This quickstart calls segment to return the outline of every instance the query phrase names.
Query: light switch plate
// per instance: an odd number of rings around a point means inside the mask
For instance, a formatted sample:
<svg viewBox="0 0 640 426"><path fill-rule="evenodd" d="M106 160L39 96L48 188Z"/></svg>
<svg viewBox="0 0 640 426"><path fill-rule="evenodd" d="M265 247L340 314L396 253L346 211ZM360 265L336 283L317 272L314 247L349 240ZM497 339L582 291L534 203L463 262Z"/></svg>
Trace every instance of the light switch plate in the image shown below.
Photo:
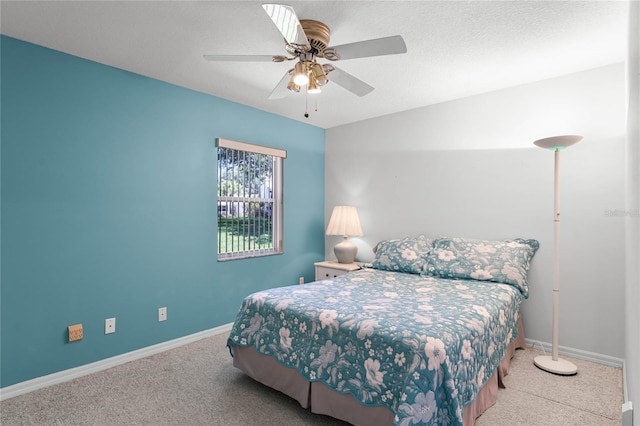
<svg viewBox="0 0 640 426"><path fill-rule="evenodd" d="M158 309L158 321L166 321L167 319L167 309L166 307L162 307Z"/></svg>
<svg viewBox="0 0 640 426"><path fill-rule="evenodd" d="M116 319L114 318L110 318L105 320L105 334L110 334L115 332L116 326Z"/></svg>

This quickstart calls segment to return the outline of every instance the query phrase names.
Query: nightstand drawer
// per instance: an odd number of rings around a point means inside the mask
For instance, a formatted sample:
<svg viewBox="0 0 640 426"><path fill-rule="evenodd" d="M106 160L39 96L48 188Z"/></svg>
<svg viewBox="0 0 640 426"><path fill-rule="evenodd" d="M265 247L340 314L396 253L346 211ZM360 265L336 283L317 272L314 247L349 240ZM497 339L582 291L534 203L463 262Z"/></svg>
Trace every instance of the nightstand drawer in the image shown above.
<svg viewBox="0 0 640 426"><path fill-rule="evenodd" d="M349 272L349 271L331 268L318 266L316 269L316 280L321 280L335 277L343 275Z"/></svg>
<svg viewBox="0 0 640 426"><path fill-rule="evenodd" d="M335 261L324 261L315 263L315 280L322 280L337 277L361 268L355 263L349 264L341 264Z"/></svg>

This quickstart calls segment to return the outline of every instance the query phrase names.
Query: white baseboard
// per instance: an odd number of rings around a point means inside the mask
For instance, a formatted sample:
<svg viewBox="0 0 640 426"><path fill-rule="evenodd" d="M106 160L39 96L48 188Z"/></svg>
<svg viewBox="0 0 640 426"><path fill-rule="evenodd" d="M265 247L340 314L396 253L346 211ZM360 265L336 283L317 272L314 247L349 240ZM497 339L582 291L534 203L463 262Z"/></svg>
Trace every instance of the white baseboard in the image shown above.
<svg viewBox="0 0 640 426"><path fill-rule="evenodd" d="M622 405L622 416L621 425L624 426L632 426L633 424L633 409L632 402L628 401Z"/></svg>
<svg viewBox="0 0 640 426"><path fill-rule="evenodd" d="M221 334L231 330L233 323L229 323L224 325L154 345L88 364L22 382L9 386L0 389L0 401L8 399L40 389L104 370L115 366L146 357L209 337Z"/></svg>
<svg viewBox="0 0 640 426"><path fill-rule="evenodd" d="M122 364L149 356L206 338L228 332L232 329L233 322L224 325L200 332L147 347L92 363L11 385L0 389L0 401L8 399L40 389L110 368ZM576 358L620 368L624 367L624 360L606 355L560 346L559 353ZM525 343L529 346L543 348L546 352L551 352L551 344L530 339L525 339Z"/></svg>
<svg viewBox="0 0 640 426"><path fill-rule="evenodd" d="M577 349L568 347L558 346L558 352L563 355L579 359L606 365L614 367L621 368L624 366L624 359L610 356ZM547 352L551 352L552 345L549 343L531 339L525 338L526 345L536 348L542 348Z"/></svg>

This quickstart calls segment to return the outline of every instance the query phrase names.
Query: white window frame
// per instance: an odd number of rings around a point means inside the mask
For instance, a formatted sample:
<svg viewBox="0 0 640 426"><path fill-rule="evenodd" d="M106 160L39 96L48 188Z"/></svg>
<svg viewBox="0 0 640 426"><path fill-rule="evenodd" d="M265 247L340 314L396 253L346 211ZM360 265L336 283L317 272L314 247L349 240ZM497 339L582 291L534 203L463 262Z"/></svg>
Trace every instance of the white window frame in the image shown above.
<svg viewBox="0 0 640 426"><path fill-rule="evenodd" d="M283 253L283 173L284 160L288 154L285 150L226 139L217 138L217 155L221 147L237 151L239 155L246 153L265 155L273 158L273 179L270 197L263 194L228 195L222 195L220 186L221 178L221 169L216 156L217 172L217 225L221 219L222 209L225 217L230 217L231 213L227 211L226 206L244 206L250 202L263 202L272 203L271 215L272 237L272 247L262 248L244 244L224 253L220 253L222 237L218 232L218 261L223 261L279 254ZM241 216L250 221L254 220L260 222L261 218L255 218L241 208L235 208L233 214L237 214L242 209ZM231 180L242 179L240 174L230 176ZM226 179L230 177L225 174Z"/></svg>

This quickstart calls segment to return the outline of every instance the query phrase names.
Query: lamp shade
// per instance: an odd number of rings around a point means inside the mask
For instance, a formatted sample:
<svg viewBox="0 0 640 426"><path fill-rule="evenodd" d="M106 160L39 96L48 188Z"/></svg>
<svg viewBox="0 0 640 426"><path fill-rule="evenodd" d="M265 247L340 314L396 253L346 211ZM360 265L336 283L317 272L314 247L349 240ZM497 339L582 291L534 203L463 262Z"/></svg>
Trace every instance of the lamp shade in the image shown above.
<svg viewBox="0 0 640 426"><path fill-rule="evenodd" d="M307 92L311 94L316 94L321 92L321 90L317 84L315 78L311 77L309 80L309 82L307 88Z"/></svg>
<svg viewBox="0 0 640 426"><path fill-rule="evenodd" d="M294 67L293 77L293 81L296 85L301 86L306 85L309 81L307 65L303 62L297 62Z"/></svg>
<svg viewBox="0 0 640 426"><path fill-rule="evenodd" d="M537 146L545 149L549 149L553 151L563 149L573 145L577 143L583 139L583 137L579 135L564 135L560 136L555 136L537 140L533 143Z"/></svg>
<svg viewBox="0 0 640 426"><path fill-rule="evenodd" d="M363 234L356 207L350 206L335 206L334 208L326 231L326 235L338 235L346 237L351 236L362 236Z"/></svg>

